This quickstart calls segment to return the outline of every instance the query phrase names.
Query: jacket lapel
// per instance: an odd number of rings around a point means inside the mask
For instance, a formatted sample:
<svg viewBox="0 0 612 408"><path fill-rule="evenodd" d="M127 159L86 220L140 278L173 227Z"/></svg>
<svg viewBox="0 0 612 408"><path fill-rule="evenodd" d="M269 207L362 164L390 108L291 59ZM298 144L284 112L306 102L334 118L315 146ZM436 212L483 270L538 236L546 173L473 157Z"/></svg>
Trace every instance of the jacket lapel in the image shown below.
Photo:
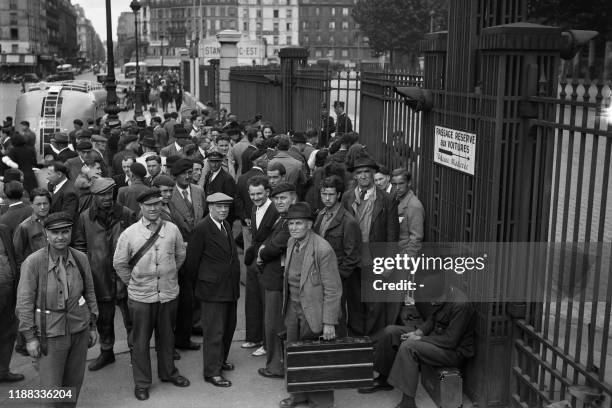
<svg viewBox="0 0 612 408"><path fill-rule="evenodd" d="M375 221L383 209L383 201L384 199L382 190L379 190L377 187L376 192L376 199L374 203L372 214L371 226L372 225L373 225Z"/></svg>
<svg viewBox="0 0 612 408"><path fill-rule="evenodd" d="M304 253L303 260L300 271L301 271L300 278L300 290L304 285L308 277L310 270L314 263L314 240L312 236L310 236L307 245L300 251L305 251Z"/></svg>
<svg viewBox="0 0 612 408"><path fill-rule="evenodd" d="M202 218L203 212L203 206L201 194L196 194L194 193L194 189L190 184L190 193L192 201L192 204L194 208L194 227L197 219L198 220Z"/></svg>

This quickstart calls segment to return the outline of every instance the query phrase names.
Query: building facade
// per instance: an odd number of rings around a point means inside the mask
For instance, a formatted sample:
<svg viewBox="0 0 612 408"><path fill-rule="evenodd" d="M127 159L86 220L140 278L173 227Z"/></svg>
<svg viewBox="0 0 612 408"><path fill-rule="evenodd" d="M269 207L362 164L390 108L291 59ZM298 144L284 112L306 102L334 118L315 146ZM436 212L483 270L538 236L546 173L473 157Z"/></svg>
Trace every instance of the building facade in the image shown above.
<svg viewBox="0 0 612 408"><path fill-rule="evenodd" d="M77 14L70 0L46 0L46 19L48 35L49 52L54 58L57 63L70 63L75 64L78 58L79 52L77 37Z"/></svg>
<svg viewBox="0 0 612 408"><path fill-rule="evenodd" d="M86 17L84 9L79 5L73 5L77 14L77 40L79 48L79 64L94 64L99 62L105 60L105 52L103 44L99 36L95 30L90 20Z"/></svg>
<svg viewBox="0 0 612 408"><path fill-rule="evenodd" d="M244 36L252 40L258 40L263 41L265 48L264 54L269 62L278 62L278 53L281 48L289 46L299 46L299 13L298 0L239 0L239 29Z"/></svg>
<svg viewBox="0 0 612 408"><path fill-rule="evenodd" d="M357 65L362 62L377 62L378 60L373 54L351 14L354 4L354 0L299 0L299 44L310 51L309 62L315 62L321 60L328 60L332 62L345 64L350 66Z"/></svg>
<svg viewBox="0 0 612 408"><path fill-rule="evenodd" d="M48 40L46 25L39 23L46 20L46 9L40 1L0 0L0 69L4 72L35 72L37 64L53 59L49 53Z"/></svg>

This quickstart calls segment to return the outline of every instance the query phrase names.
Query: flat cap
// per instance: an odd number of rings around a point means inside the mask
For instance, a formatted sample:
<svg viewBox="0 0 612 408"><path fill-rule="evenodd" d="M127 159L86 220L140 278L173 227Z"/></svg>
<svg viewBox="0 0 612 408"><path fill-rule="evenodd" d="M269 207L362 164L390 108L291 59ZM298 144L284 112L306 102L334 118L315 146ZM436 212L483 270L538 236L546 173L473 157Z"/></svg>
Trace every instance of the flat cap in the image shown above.
<svg viewBox="0 0 612 408"><path fill-rule="evenodd" d="M81 141L77 144L76 149L78 151L91 151L93 147L92 143L90 141L84 140L86 141Z"/></svg>
<svg viewBox="0 0 612 408"><path fill-rule="evenodd" d="M141 178L143 178L147 175L147 171L145 167L141 163L135 162L130 165L130 170L132 174Z"/></svg>
<svg viewBox="0 0 612 408"><path fill-rule="evenodd" d="M45 220L43 225L45 229L50 230L64 229L65 228L72 227L73 223L74 223L72 217L68 213L64 212L57 212L49 215Z"/></svg>
<svg viewBox="0 0 612 408"><path fill-rule="evenodd" d="M161 201L162 199L160 190L157 188L149 188L144 191L137 196L137 202L141 204L154 204Z"/></svg>
<svg viewBox="0 0 612 408"><path fill-rule="evenodd" d="M107 138L103 136L98 134L94 134L92 137L92 142L107 142Z"/></svg>
<svg viewBox="0 0 612 408"><path fill-rule="evenodd" d="M159 175L153 179L152 184L153 186L158 187L164 186L169 187L174 187L175 183L173 179L167 175L161 174Z"/></svg>
<svg viewBox="0 0 612 408"><path fill-rule="evenodd" d="M205 157L209 160L212 161L223 161L224 157L224 156L222 153L215 151L211 152Z"/></svg>
<svg viewBox="0 0 612 408"><path fill-rule="evenodd" d="M150 137L146 137L142 138L140 142L141 146L146 147L152 148L156 148L156 141L152 136Z"/></svg>
<svg viewBox="0 0 612 408"><path fill-rule="evenodd" d="M135 134L128 133L124 138L124 142L126 145L133 142L138 141L138 136Z"/></svg>
<svg viewBox="0 0 612 408"><path fill-rule="evenodd" d="M91 138L93 134L93 133L91 130L87 129L82 129L77 132L76 132L75 136L78 138Z"/></svg>
<svg viewBox="0 0 612 408"><path fill-rule="evenodd" d="M304 132L297 132L293 135L292 139L293 143L306 143L306 134L305 136Z"/></svg>
<svg viewBox="0 0 612 408"><path fill-rule="evenodd" d="M252 152L249 157L250 161L253 162L261 157L268 154L266 149L259 149Z"/></svg>
<svg viewBox="0 0 612 408"><path fill-rule="evenodd" d="M271 194L269 195L272 197L276 196L278 194L285 192L297 192L296 187L294 184L287 182L282 182L277 185L273 190Z"/></svg>
<svg viewBox="0 0 612 408"><path fill-rule="evenodd" d="M188 136L188 134L185 128L182 124L176 124L173 129L174 131L174 137L177 138L187 138Z"/></svg>
<svg viewBox="0 0 612 408"><path fill-rule="evenodd" d="M219 192L213 194L208 196L206 199L207 203L212 204L229 204L233 203L233 198L223 193Z"/></svg>
<svg viewBox="0 0 612 408"><path fill-rule="evenodd" d="M60 132L54 135L51 141L53 141L57 143L69 143L69 138L68 134Z"/></svg>
<svg viewBox="0 0 612 408"><path fill-rule="evenodd" d="M173 163L171 169L171 174L174 176L180 175L182 173L189 170L192 170L193 166L193 163L190 159L182 158Z"/></svg>
<svg viewBox="0 0 612 408"><path fill-rule="evenodd" d="M111 178L98 178L94 179L90 188L90 192L93 194L103 194L107 192L112 190L115 185L115 181Z"/></svg>

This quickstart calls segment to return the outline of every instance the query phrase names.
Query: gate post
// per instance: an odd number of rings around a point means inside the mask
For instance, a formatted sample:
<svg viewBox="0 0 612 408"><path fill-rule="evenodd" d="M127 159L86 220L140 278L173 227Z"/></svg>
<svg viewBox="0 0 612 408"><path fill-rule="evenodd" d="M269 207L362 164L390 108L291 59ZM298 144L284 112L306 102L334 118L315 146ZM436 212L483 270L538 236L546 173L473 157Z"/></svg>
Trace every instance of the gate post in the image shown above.
<svg viewBox="0 0 612 408"><path fill-rule="evenodd" d="M231 113L230 84L229 76L231 67L238 65L238 49L237 44L241 37L241 33L235 30L224 30L216 34L216 36L221 46L220 54L219 73L219 108L225 108Z"/></svg>
<svg viewBox="0 0 612 408"><path fill-rule="evenodd" d="M281 62L282 101L283 108L283 112L282 116L283 120L282 124L285 132L293 131L293 105L294 93L295 77L298 67L305 66L309 53L306 48L298 47L287 47L280 50L279 55Z"/></svg>

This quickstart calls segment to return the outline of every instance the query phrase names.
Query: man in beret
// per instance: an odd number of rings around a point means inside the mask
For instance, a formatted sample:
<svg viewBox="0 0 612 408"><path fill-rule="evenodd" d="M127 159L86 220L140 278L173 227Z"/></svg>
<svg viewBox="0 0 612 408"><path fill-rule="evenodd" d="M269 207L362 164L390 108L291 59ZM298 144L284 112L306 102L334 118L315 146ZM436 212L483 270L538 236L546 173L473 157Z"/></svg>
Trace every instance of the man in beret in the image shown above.
<svg viewBox="0 0 612 408"><path fill-rule="evenodd" d="M114 323L115 305L120 307L131 350L131 329L132 325L127 306L127 291L125 285L118 277L112 265L112 259L120 234L135 221L135 215L133 211L113 201L114 180L110 178L96 178L89 189L93 196L92 205L79 216L74 233L74 248L87 254L92 270L94 285L99 312L97 326L100 337L100 344L101 354L89 366L89 370L96 371L115 361L113 350L115 339Z"/></svg>
<svg viewBox="0 0 612 408"><path fill-rule="evenodd" d="M354 176L357 187L349 190L341 197L342 204L359 224L361 232L361 266L360 273L371 273L372 255L370 248L370 243L397 243L399 238L399 222L397 204L391 196L381 189L377 188L374 182L374 174L379 168L376 162L369 157L357 158L354 165L348 169ZM357 272L346 285L348 308L351 312L348 318L349 333L353 335L374 335L390 324L395 324L398 318L401 306L399 303L361 302L361 275Z"/></svg>
<svg viewBox="0 0 612 408"><path fill-rule="evenodd" d="M191 236L187 250L186 270L190 279L194 282L196 298L201 302L201 317L204 343L203 350L204 380L218 387L229 387L232 383L222 375L222 371L234 370L234 366L227 361L237 320L237 302L240 291L240 268L236 245L231 232L231 224L226 221L234 198L222 193L215 193L206 197L210 212L197 226Z"/></svg>
<svg viewBox="0 0 612 408"><path fill-rule="evenodd" d="M159 342L157 346L158 374L162 382L170 382L179 387L189 386L189 380L180 375L174 364L173 355L174 344L173 323L176 316L179 290L178 281L178 271L185 259L185 251L182 237L177 226L161 219L161 192L155 188L147 188L137 198L142 216L139 221L127 228L119 237L113 259L113 265L118 275L128 288L128 307L133 324L132 332L133 350L132 367L135 386L134 395L139 400L149 399L149 391L152 381L150 350L150 342L154 329Z"/></svg>
<svg viewBox="0 0 612 408"><path fill-rule="evenodd" d="M69 170L69 178L73 184L77 177L80 173L86 161L94 158L97 154L93 150L93 144L89 141L81 141L77 144L76 149L78 156L67 160L65 164Z"/></svg>
<svg viewBox="0 0 612 408"><path fill-rule="evenodd" d="M205 211L204 203L205 197L203 189L196 185L190 183L192 172L192 160L182 158L173 164L171 172L175 180L171 199L168 205L171 213L171 217L179 229L185 243L190 242L190 238L195 228L203 218ZM178 302L178 311L175 332L176 348L180 350L197 350L200 346L190 340L192 330L194 309L193 288L190 280L185 278L185 274L182 269L179 273L179 284L180 290Z"/></svg>
<svg viewBox="0 0 612 408"><path fill-rule="evenodd" d="M290 206L286 216L290 237L288 241L285 261L286 265L283 284L284 296L283 312L287 331L287 342L317 339L322 336L324 340L330 340L336 337L335 325L337 325L341 314L340 301L342 293L342 286L335 252L327 241L312 231L313 222L312 211L308 203L299 202ZM333 391L323 391L321 392L295 393L280 402L280 408L294 407L301 402L308 402L312 407L333 408Z"/></svg>
<svg viewBox="0 0 612 408"><path fill-rule="evenodd" d="M183 147L190 142L189 136L184 126L179 123L174 126L173 133L174 141L167 146L163 147L160 151L160 155L163 157L169 157L177 155L184 156L183 151Z"/></svg>
<svg viewBox="0 0 612 408"><path fill-rule="evenodd" d="M208 155L207 160L209 164L210 170L206 176L204 182L204 191L207 197L208 196L219 192L231 197L236 197L236 184L234 180L222 167L222 163L225 157L222 153L214 151ZM232 224L236 215L234 205L231 205L227 221Z"/></svg>
<svg viewBox="0 0 612 408"><path fill-rule="evenodd" d="M149 187L145 185L144 180L147 174L146 169L142 164L135 162L130 165L130 184L131 185L119 188L117 195L117 203L128 208L137 213L139 209L137 198L142 192L146 191Z"/></svg>
<svg viewBox="0 0 612 408"><path fill-rule="evenodd" d="M98 312L92 276L87 256L79 251L69 247L71 239L73 223L73 215L62 212L50 214L45 220L44 227L49 245L30 255L22 264L20 281L18 286L16 310L19 321L19 330L25 337L27 350L30 356L38 361L41 390L59 387L75 387L77 400L83 380L88 348L93 347L97 341L96 322ZM40 319L37 313L43 314L46 319Z"/></svg>

